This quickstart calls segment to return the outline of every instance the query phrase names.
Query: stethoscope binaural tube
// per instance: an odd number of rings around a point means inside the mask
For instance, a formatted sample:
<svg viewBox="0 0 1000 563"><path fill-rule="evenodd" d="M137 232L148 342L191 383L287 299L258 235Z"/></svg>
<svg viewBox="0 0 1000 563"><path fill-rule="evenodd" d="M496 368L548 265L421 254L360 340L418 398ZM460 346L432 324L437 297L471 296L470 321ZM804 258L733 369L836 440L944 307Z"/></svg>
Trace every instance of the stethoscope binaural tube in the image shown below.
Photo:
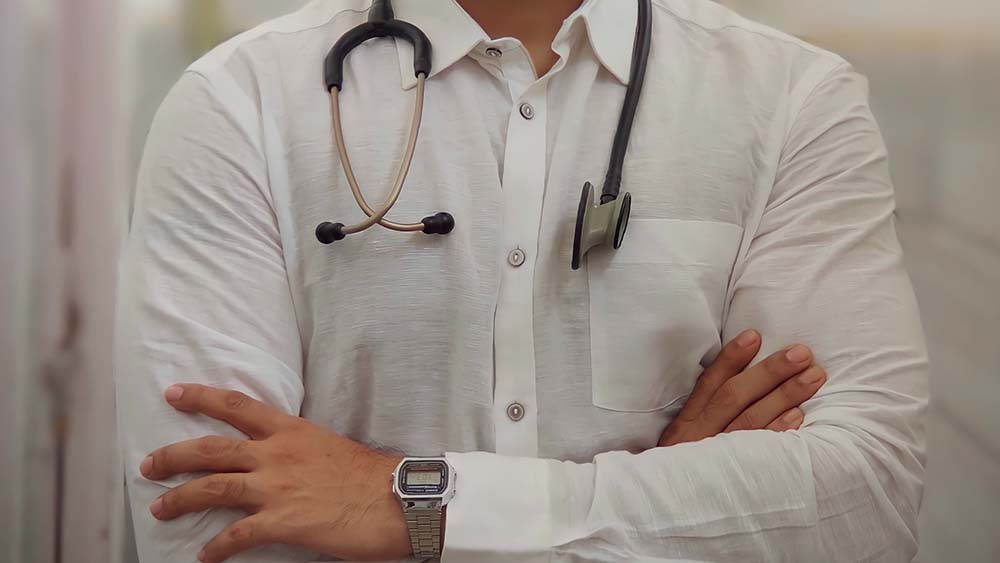
<svg viewBox="0 0 1000 563"><path fill-rule="evenodd" d="M582 265L583 259L590 250L599 246L608 246L617 251L622 245L626 235L632 204L632 195L620 191L624 165L636 113L643 89L651 47L652 31L652 0L638 0L637 24L633 50L629 84L612 149L611 157L603 188L599 197L592 183L585 182L578 209L571 259L571 269L578 270Z"/></svg>
<svg viewBox="0 0 1000 563"><path fill-rule="evenodd" d="M426 80L431 68L431 43L424 33L411 24L394 19L391 4L388 0L376 0L372 6L368 21L345 34L332 48L326 60L325 69L326 86L330 94L334 137L341 163L356 201L368 217L364 222L349 226L339 223L324 222L316 228L317 239L325 245L341 240L348 235L362 232L377 224L392 230L402 232L423 232L427 234L449 234L456 224L452 215L442 212L425 218L419 223L406 224L389 221L385 217L398 200L410 168L418 139L423 114ZM407 145L390 195L379 209L373 209L367 202L357 181L346 148L343 132L339 100L339 95L343 86L343 64L350 51L370 39L380 37L397 37L408 41L414 46L414 71L417 78L416 99Z"/></svg>

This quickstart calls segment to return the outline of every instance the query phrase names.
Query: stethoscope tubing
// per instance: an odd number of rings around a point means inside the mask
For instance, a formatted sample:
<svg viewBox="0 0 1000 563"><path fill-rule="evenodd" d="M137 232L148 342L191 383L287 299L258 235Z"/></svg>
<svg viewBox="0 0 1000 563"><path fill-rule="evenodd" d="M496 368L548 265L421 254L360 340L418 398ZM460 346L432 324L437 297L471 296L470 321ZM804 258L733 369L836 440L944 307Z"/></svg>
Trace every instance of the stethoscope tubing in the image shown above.
<svg viewBox="0 0 1000 563"><path fill-rule="evenodd" d="M321 243L328 244L379 225L394 231L446 235L455 229L455 219L450 213L440 212L417 223L408 224L391 221L385 217L398 201L412 164L424 112L426 82L432 67L432 45L425 34L412 24L394 19L391 0L373 0L367 23L359 25L340 38L331 50L324 63L324 77L330 97L334 139L341 164L355 200L367 217L363 222L349 226L339 223L324 222L317 227L316 236ZM405 151L389 196L377 210L365 199L353 169L344 138L340 99L344 78L344 63L350 51L371 38L391 37L412 43L414 50L414 69L417 85L413 115ZM624 163L644 81L651 43L651 0L638 0L639 6L630 77L623 108L611 152L611 157L598 207L609 205L619 200ZM607 226L615 225L615 248L619 248L624 231L621 226L627 223L630 195L624 194L625 206L617 204ZM577 235L574 240L573 268L577 269L579 260L587 251L580 246L581 225L593 224L592 210L583 205L578 215ZM584 189L584 202L591 187L589 181ZM592 247L597 238L589 237L587 248ZM624 223L620 215L623 211L626 215Z"/></svg>
<svg viewBox="0 0 1000 563"><path fill-rule="evenodd" d="M366 230L377 224L389 229L400 232L421 232L426 226L422 223L406 224L394 222L384 218L395 205L401 193L411 166L420 131L424 106L426 75L418 74L417 81L415 105L406 148L391 192L385 203L376 211L366 201L353 170L344 137L339 100L339 88L335 87L330 90L331 106L333 117L333 127L335 142L343 168L355 200L369 218L358 224L344 227L342 232L346 235L355 234Z"/></svg>

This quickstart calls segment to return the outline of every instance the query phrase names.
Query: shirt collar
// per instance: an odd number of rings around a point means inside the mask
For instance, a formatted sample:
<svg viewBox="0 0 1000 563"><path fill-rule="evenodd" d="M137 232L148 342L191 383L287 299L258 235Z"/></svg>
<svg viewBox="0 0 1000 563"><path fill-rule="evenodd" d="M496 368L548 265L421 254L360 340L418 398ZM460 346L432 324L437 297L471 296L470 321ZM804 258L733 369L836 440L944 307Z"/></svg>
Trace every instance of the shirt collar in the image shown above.
<svg viewBox="0 0 1000 563"><path fill-rule="evenodd" d="M482 43L490 41L489 37L472 17L467 14L455 0L395 0L394 5L395 14L398 19L412 23L425 32L432 44L432 65L431 78L467 55ZM557 43L574 28L577 20L582 18L591 48L603 66L623 84L628 85L638 10L636 2L617 0L586 0L565 22L556 39ZM413 49L406 41L396 41L403 89L412 88L417 83L413 72Z"/></svg>
<svg viewBox="0 0 1000 563"><path fill-rule="evenodd" d="M587 0L577 12L585 21L591 47L603 66L610 72L624 85L629 84L638 18L638 3L633 0Z"/></svg>

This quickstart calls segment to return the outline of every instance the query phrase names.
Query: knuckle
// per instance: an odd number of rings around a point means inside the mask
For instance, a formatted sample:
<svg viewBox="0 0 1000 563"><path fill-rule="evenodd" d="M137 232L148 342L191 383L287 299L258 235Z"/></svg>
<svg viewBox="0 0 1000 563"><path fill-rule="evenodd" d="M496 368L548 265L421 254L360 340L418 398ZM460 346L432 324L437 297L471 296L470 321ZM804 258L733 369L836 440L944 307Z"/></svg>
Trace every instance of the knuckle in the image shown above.
<svg viewBox="0 0 1000 563"><path fill-rule="evenodd" d="M282 441L273 444L270 448L270 459L279 464L283 465L296 463L302 460L302 456L298 452L294 444Z"/></svg>
<svg viewBox="0 0 1000 563"><path fill-rule="evenodd" d="M237 455L241 457L252 457L249 452L250 442L246 441L237 441L237 442L228 444L227 446L229 450L232 454Z"/></svg>
<svg viewBox="0 0 1000 563"><path fill-rule="evenodd" d="M234 500L242 498L246 490L245 482L241 479L231 479L226 481L225 486L222 492L222 497L228 499Z"/></svg>
<svg viewBox="0 0 1000 563"><path fill-rule="evenodd" d="M218 476L208 478L205 487L206 492L220 499L227 500L233 500L240 499L244 494L246 490L246 484L240 479Z"/></svg>
<svg viewBox="0 0 1000 563"><path fill-rule="evenodd" d="M204 489L206 493L217 496L221 496L227 485L224 478L216 476L206 478L204 485Z"/></svg>
<svg viewBox="0 0 1000 563"><path fill-rule="evenodd" d="M196 449L199 454L204 457L214 457L223 452L226 447L226 440L219 437L208 437L200 439L196 443Z"/></svg>
<svg viewBox="0 0 1000 563"><path fill-rule="evenodd" d="M243 523L232 526L227 533L227 538L230 542L238 544L248 543L252 541L256 533L255 527L250 524Z"/></svg>
<svg viewBox="0 0 1000 563"><path fill-rule="evenodd" d="M751 411L747 410L742 413L736 418L732 424L732 428L735 430L751 430L760 428L757 418Z"/></svg>
<svg viewBox="0 0 1000 563"><path fill-rule="evenodd" d="M773 391L770 395L777 407L785 410L794 408L798 406L808 398L801 384L796 380L789 380Z"/></svg>
<svg viewBox="0 0 1000 563"><path fill-rule="evenodd" d="M738 406L741 400L740 395L734 384L728 382L719 387L719 388L710 400L710 404L716 408L732 408Z"/></svg>
<svg viewBox="0 0 1000 563"><path fill-rule="evenodd" d="M225 393L224 401L225 407L230 410L237 410L244 409L249 403L249 397L241 392L235 391L230 391Z"/></svg>
<svg viewBox="0 0 1000 563"><path fill-rule="evenodd" d="M784 381L773 390L771 394L776 394L781 397L787 399L793 398L801 394L803 388L805 387L800 378L794 377Z"/></svg>

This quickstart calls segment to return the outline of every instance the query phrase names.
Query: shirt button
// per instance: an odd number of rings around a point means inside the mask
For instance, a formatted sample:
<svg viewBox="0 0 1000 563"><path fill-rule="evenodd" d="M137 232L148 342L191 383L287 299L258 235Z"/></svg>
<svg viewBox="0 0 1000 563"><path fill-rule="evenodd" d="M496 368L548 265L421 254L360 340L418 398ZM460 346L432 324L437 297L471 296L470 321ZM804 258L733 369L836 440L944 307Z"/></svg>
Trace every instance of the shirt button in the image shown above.
<svg viewBox="0 0 1000 563"><path fill-rule="evenodd" d="M526 257L524 252L519 249L515 249L510 252L508 256L508 261L510 265L516 268L523 265Z"/></svg>
<svg viewBox="0 0 1000 563"><path fill-rule="evenodd" d="M488 48L486 51L486 55L493 58L498 58L502 57L503 53L500 49L494 48Z"/></svg>
<svg viewBox="0 0 1000 563"><path fill-rule="evenodd" d="M535 114L533 107L527 103L523 103L520 107L520 112L523 118L527 120L532 120Z"/></svg>
<svg viewBox="0 0 1000 563"><path fill-rule="evenodd" d="M507 409L507 414L510 420L517 422L521 421L525 415L525 409L523 405L517 402L514 402L509 405Z"/></svg>

